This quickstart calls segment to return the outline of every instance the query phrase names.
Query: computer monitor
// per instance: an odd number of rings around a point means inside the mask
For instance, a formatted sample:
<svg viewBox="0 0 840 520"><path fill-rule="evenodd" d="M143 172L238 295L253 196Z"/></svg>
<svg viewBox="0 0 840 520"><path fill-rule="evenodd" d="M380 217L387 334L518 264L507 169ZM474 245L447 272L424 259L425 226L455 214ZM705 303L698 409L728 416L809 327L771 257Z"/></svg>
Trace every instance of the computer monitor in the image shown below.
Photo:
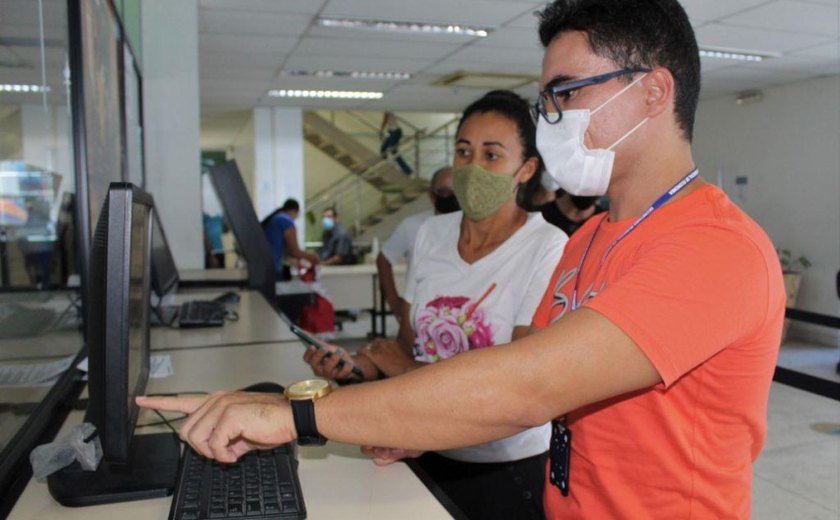
<svg viewBox="0 0 840 520"><path fill-rule="evenodd" d="M259 290L268 301L273 303L276 299L276 278L270 246L255 212L250 198L235 161L232 160L210 169L209 173L217 194L223 207L226 218L233 230L239 247L247 264L249 288Z"/></svg>
<svg viewBox="0 0 840 520"><path fill-rule="evenodd" d="M151 267L151 284L152 290L158 300L163 299L165 295L173 294L177 291L179 280L179 274L157 211L158 210L154 210L152 220L153 225L152 234Z"/></svg>
<svg viewBox="0 0 840 520"><path fill-rule="evenodd" d="M74 506L90 505L170 495L174 487L180 454L180 445L174 433L134 436L139 409L133 398L144 393L149 374L150 348L149 332L151 255L153 204L152 197L130 183L111 183L96 227L91 249L87 303L89 307L86 336L89 362L89 404L85 420L95 425L102 447L103 459L96 472L85 471L76 463L49 477L50 493L62 504Z"/></svg>

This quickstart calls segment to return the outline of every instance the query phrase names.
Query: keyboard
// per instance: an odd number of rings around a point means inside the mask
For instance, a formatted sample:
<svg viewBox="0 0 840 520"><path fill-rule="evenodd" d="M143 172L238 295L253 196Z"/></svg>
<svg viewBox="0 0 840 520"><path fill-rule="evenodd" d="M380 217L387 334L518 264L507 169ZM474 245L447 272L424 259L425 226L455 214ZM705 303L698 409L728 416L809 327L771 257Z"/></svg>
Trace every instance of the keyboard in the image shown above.
<svg viewBox="0 0 840 520"><path fill-rule="evenodd" d="M283 445L274 449L250 452L233 464L224 464L205 458L187 446L182 459L179 477L168 520L242 519L247 520L294 520L306 518L306 512L297 472L297 462L292 445Z"/></svg>
<svg viewBox="0 0 840 520"><path fill-rule="evenodd" d="M195 327L199 327L220 326L224 325L225 313L225 308L221 303L210 301L188 301L181 305L178 315L179 326L184 328Z"/></svg>

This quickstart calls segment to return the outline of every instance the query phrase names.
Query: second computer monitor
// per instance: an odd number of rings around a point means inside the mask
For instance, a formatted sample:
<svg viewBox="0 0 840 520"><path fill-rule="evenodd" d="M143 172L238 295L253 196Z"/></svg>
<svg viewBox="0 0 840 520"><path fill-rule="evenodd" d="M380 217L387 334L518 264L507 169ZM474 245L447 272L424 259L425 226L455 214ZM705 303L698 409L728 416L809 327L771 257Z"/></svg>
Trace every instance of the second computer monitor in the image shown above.
<svg viewBox="0 0 840 520"><path fill-rule="evenodd" d="M233 230L240 249L247 263L249 288L258 290L270 301L274 301L276 279L270 246L255 212L250 198L235 161L229 161L211 169L210 174L214 187L223 207L226 218Z"/></svg>

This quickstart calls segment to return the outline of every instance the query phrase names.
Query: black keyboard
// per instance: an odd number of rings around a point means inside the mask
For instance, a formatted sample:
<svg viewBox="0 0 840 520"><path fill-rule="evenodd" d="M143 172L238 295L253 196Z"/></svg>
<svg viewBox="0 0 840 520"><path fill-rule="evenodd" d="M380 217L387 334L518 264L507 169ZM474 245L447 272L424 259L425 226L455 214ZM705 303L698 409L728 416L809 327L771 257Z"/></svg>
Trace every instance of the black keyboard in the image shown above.
<svg viewBox="0 0 840 520"><path fill-rule="evenodd" d="M291 445L284 445L274 449L248 453L233 464L222 464L203 457L189 447L185 448L178 481L169 516L170 520L240 519L253 520L277 520L306 519L306 512L297 472L297 461Z"/></svg>
<svg viewBox="0 0 840 520"><path fill-rule="evenodd" d="M184 328L193 327L199 327L220 326L224 325L225 313L225 309L223 305L217 302L209 301L188 301L181 305L178 315L179 326Z"/></svg>

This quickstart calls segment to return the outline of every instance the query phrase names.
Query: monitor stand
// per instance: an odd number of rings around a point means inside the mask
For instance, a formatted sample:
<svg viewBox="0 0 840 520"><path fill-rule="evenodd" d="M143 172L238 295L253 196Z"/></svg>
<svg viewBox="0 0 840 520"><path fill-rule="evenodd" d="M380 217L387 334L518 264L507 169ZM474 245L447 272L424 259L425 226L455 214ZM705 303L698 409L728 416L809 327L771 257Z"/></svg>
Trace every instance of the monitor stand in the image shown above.
<svg viewBox="0 0 840 520"><path fill-rule="evenodd" d="M133 439L127 463L109 463L103 460L96 471L84 471L77 462L49 476L48 483L50 494L62 505L73 507L87 506L169 496L173 492L176 482L181 452L180 442L174 433L162 433L147 435L136 435Z"/></svg>

